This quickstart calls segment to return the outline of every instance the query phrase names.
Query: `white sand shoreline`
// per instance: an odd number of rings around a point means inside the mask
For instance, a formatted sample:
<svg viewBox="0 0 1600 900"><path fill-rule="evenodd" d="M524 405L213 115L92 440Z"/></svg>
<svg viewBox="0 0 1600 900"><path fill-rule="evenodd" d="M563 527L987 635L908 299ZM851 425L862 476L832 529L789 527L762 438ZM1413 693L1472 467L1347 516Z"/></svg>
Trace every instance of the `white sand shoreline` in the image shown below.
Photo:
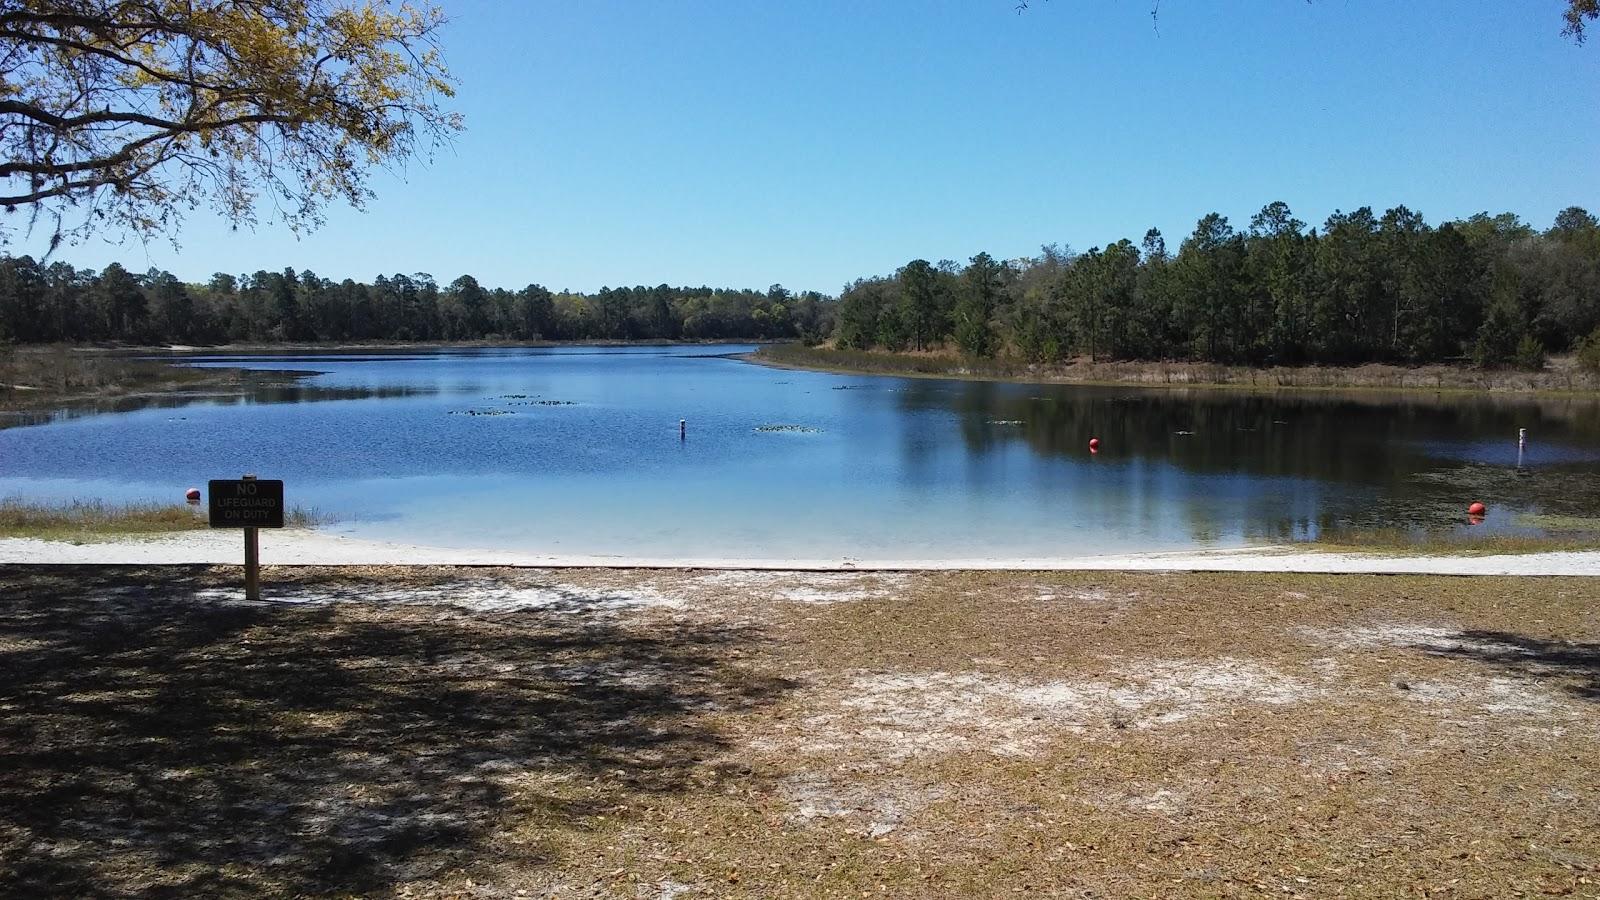
<svg viewBox="0 0 1600 900"><path fill-rule="evenodd" d="M1390 556L1374 553L1336 553L1271 546L1238 549L1135 553L1077 557L928 559L676 558L519 553L514 551L441 548L364 540L308 530L289 529L262 533L263 565L393 565L488 566L540 568L617 568L812 571L1158 571L1465 575L1600 576L1600 550L1482 556ZM0 538L0 564L81 565L157 565L240 564L243 545L238 531L193 531L164 536L75 543L27 538Z"/></svg>

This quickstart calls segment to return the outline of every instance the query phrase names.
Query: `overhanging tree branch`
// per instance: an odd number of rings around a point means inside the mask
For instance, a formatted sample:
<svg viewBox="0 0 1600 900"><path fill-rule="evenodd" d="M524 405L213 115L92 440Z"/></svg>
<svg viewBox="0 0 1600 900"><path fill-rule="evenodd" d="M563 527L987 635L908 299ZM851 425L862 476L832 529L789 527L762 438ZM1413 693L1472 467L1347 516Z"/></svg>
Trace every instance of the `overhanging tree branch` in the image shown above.
<svg viewBox="0 0 1600 900"><path fill-rule="evenodd" d="M182 4L113 0L0 0L0 206L25 209L32 223L43 206L58 222L67 210L82 214L71 238L114 225L141 235L168 227L196 204L209 201L234 222L253 222L256 201L266 201L291 228L315 227L324 202L338 198L359 206L367 196L365 169L423 155L462 126L458 116L442 108L454 86L434 43L444 17L432 7L393 6L381 0L189 0Z"/></svg>

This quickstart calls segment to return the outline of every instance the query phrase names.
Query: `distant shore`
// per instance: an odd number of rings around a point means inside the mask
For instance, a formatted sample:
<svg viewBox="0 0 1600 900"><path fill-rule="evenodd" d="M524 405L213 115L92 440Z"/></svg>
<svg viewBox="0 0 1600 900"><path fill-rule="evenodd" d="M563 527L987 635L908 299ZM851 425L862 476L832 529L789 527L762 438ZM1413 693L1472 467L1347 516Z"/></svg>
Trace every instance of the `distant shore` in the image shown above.
<svg viewBox="0 0 1600 900"><path fill-rule="evenodd" d="M193 368L178 363L142 357L169 354L216 356L317 353L328 354L510 348L661 346L746 346L763 344L756 340L701 341L697 340L601 340L576 342L519 341L422 342L235 344L207 346L171 345L25 345L0 353L0 411L22 411L181 391L242 390L245 370L238 368Z"/></svg>
<svg viewBox="0 0 1600 900"><path fill-rule="evenodd" d="M780 368L848 374L1023 383L1252 390L1353 390L1600 395L1600 373L1584 372L1569 359L1554 359L1544 371L1488 370L1465 366L1429 365L1410 367L1380 364L1345 367L1318 366L1261 368L1188 362L1095 362L1080 360L1058 364L1034 364L1008 359L966 359L952 352L900 353L775 344L741 356L745 361Z"/></svg>
<svg viewBox="0 0 1600 900"><path fill-rule="evenodd" d="M0 412L18 412L177 392L242 390L244 381L243 370L234 368L193 368L160 361L99 352L81 352L69 347L25 347L0 356Z"/></svg>
<svg viewBox="0 0 1600 900"><path fill-rule="evenodd" d="M81 348L93 352L130 353L170 353L231 355L293 352L300 353L332 353L374 351L409 351L578 347L647 347L768 345L774 342L760 339L652 339L588 339L571 341L553 340L489 340L409 342L395 341L362 342L356 341L335 342L235 343L216 345L162 345L115 347L89 347Z"/></svg>

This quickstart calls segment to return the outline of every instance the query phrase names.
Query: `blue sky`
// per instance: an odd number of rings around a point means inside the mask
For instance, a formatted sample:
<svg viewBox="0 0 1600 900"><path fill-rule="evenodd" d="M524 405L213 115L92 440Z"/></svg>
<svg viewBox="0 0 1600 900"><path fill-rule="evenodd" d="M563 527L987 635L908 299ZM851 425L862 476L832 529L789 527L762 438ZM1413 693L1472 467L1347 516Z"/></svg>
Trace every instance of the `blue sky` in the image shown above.
<svg viewBox="0 0 1600 900"><path fill-rule="evenodd" d="M593 290L603 285L668 283L812 289L833 293L854 276L888 273L910 259L1027 256L1051 241L1085 249L1160 227L1174 248L1202 213L1219 210L1241 228L1262 204L1281 199L1312 224L1338 209L1405 204L1435 220L1510 209L1544 228L1559 209L1575 203L1600 212L1600 33L1582 48L1559 36L1561 0L1163 0L1157 33L1147 0L1040 0L1019 16L1010 0L904 0L900 2L701 2L609 0L558 3L439 0L453 20L443 38L468 129L430 164L372 178L378 197L365 213L332 208L325 227L298 240L279 225L235 232L204 213L189 218L179 244L91 241L56 253L78 266L164 267L187 279L289 266L336 278L428 271L443 283L468 272L490 286ZM12 249L38 253L38 240Z"/></svg>

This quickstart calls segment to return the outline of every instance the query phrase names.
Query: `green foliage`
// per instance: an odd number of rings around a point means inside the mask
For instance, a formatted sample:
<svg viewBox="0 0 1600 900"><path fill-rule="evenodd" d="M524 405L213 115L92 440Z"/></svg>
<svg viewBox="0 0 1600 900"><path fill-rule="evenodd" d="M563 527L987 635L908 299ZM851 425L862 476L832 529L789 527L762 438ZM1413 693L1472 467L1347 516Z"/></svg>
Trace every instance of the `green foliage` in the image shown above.
<svg viewBox="0 0 1600 900"><path fill-rule="evenodd" d="M109 223L144 237L173 230L187 211L204 203L237 224L254 224L261 209L297 230L317 226L328 201L346 201L360 208L370 194L365 175L372 167L391 167L427 153L462 127L460 117L443 108L455 89L436 42L445 15L426 3L391 4L380 0L276 0L270 3L194 0L176 3L31 0L0 5L5 51L0 67L5 93L0 119L0 207L52 228L52 243L101 233Z"/></svg>
<svg viewBox="0 0 1600 900"><path fill-rule="evenodd" d="M910 345L912 349L922 350L943 336L944 330L941 326L937 274L926 260L919 259L907 264L899 274L899 298L896 321L885 333L887 337L884 343L894 349L890 343L897 340Z"/></svg>
<svg viewBox="0 0 1600 900"><path fill-rule="evenodd" d="M847 290L839 302L838 315L837 340L840 348L860 350L870 348L878 339L879 318L882 306L881 292L879 283L858 282Z"/></svg>
<svg viewBox="0 0 1600 900"><path fill-rule="evenodd" d="M1576 358L1580 367L1592 372L1600 372L1600 327L1593 331L1579 342L1576 349Z"/></svg>
<svg viewBox="0 0 1600 900"><path fill-rule="evenodd" d="M1042 364L1070 358L1196 361L1240 365L1423 363L1471 358L1488 367L1519 364L1519 342L1561 353L1600 328L1600 224L1582 208L1567 208L1542 234L1513 214L1482 215L1434 226L1408 207L1333 213L1320 228L1307 228L1284 203L1271 203L1240 233L1220 214L1205 215L1173 255L1157 230L1080 254L1052 244L1033 257L1002 262L980 252L965 267L916 259L891 276L856 280L834 299L773 286L764 291L655 286L554 293L534 283L516 292L484 286L468 275L442 286L425 274L381 276L368 283L334 282L307 271L218 274L205 284L184 284L163 271L136 275L113 263L100 273L21 257L0 259L0 338L21 344L71 342L181 343L458 340L795 339L814 345L831 336L841 350L928 350L951 344L971 359L1002 357Z"/></svg>
<svg viewBox="0 0 1600 900"><path fill-rule="evenodd" d="M1487 368L1497 368L1511 363L1517 354L1519 342L1525 335L1513 307L1509 303L1499 302L1492 305L1477 333L1472 355L1475 364Z"/></svg>
<svg viewBox="0 0 1600 900"><path fill-rule="evenodd" d="M1054 363L1062 358L1062 343L1057 330L1052 328L1047 318L1037 311L1026 311L1023 316L1017 332L1018 347L1024 358L1031 363Z"/></svg>
<svg viewBox="0 0 1600 900"><path fill-rule="evenodd" d="M834 303L814 291L796 295L776 285L765 292L666 286L604 289L594 294L554 293L535 283L516 291L484 287L472 276L461 276L442 289L428 274L380 276L370 284L322 279L310 271L259 272L241 277L220 273L203 285L186 285L167 272L154 271L137 277L115 262L99 274L60 263L44 266L27 256L0 259L0 338L11 336L20 343L94 342L219 344L248 342L701 339L823 339L834 330Z"/></svg>
<svg viewBox="0 0 1600 900"><path fill-rule="evenodd" d="M1580 44L1584 43L1586 35L1586 25L1600 17L1600 0L1567 0L1567 7L1563 14L1565 25L1562 33Z"/></svg>
<svg viewBox="0 0 1600 900"><path fill-rule="evenodd" d="M1002 266L986 253L980 253L973 257L961 280L961 293L955 309L955 339L962 352L973 357L983 357L991 355L997 346L991 320L1002 289Z"/></svg>
<svg viewBox="0 0 1600 900"><path fill-rule="evenodd" d="M1517 368L1529 371L1542 371L1546 364L1546 355L1544 346L1537 338L1530 334L1525 334L1519 339L1514 352L1514 362Z"/></svg>
<svg viewBox="0 0 1600 900"><path fill-rule="evenodd" d="M1486 367L1516 364L1524 335L1543 348L1564 349L1600 326L1600 222L1580 207L1567 208L1542 235L1514 214L1478 215L1432 227L1421 214L1401 205L1377 215L1370 207L1332 214L1320 228L1308 229L1283 202L1264 206L1242 234L1218 213L1203 217L1173 256L1159 231L1150 230L1138 246L1126 239L1080 254L1050 245L1037 257L1000 263L981 253L959 274L917 259L892 277L854 283L840 299L838 345L845 350L923 348L949 341L967 357L1008 356L1037 364L1078 356L1099 359L1189 360L1242 365L1422 363L1456 360L1469 354Z"/></svg>
<svg viewBox="0 0 1600 900"><path fill-rule="evenodd" d="M897 352L907 349L911 342L910 329L906 320L906 315L902 305L886 305L880 312L877 323L876 343L889 350Z"/></svg>

